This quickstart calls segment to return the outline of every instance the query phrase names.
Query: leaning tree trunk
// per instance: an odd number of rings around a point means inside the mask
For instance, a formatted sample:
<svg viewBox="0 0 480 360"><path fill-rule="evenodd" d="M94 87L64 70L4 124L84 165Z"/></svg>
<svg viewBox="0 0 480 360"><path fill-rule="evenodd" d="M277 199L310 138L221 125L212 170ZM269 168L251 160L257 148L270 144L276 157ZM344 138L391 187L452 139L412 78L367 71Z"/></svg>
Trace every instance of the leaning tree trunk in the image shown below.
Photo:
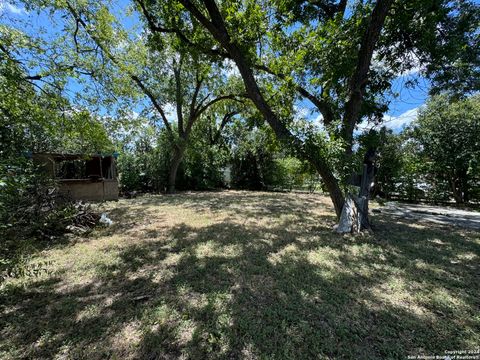
<svg viewBox="0 0 480 360"><path fill-rule="evenodd" d="M370 191L373 184L375 170L374 163L375 151L372 149L366 152L365 158L358 196L347 194L338 225L336 229L337 233L356 233L361 231L370 229L370 223L368 215L368 204L370 195Z"/></svg>
<svg viewBox="0 0 480 360"><path fill-rule="evenodd" d="M169 193L173 193L175 192L176 184L176 178L179 166L183 159L185 148L181 147L175 147L175 148L170 165L168 183L168 188L167 192Z"/></svg>
<svg viewBox="0 0 480 360"><path fill-rule="evenodd" d="M456 179L451 180L451 184L452 194L456 203L458 204L462 204L463 202L462 189L460 183L460 179L456 178Z"/></svg>

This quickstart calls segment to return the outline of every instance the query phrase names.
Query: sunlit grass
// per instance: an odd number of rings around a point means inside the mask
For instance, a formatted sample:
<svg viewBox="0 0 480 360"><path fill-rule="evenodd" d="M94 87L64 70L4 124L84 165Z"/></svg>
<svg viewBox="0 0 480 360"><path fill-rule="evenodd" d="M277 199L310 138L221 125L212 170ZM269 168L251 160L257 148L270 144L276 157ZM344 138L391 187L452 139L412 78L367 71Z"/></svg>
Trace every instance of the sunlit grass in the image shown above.
<svg viewBox="0 0 480 360"><path fill-rule="evenodd" d="M39 251L32 262L50 261L48 272L36 278L9 279L0 289L0 358L73 358L96 359L215 358L358 358L373 359L402 358L417 354L443 354L445 350L480 348L480 237L476 232L396 220L378 216L374 217L374 235L340 236L331 232L335 219L329 199L318 195L228 192L178 194L173 196L149 196L100 205L114 221L113 226L95 231L87 237L70 239Z"/></svg>

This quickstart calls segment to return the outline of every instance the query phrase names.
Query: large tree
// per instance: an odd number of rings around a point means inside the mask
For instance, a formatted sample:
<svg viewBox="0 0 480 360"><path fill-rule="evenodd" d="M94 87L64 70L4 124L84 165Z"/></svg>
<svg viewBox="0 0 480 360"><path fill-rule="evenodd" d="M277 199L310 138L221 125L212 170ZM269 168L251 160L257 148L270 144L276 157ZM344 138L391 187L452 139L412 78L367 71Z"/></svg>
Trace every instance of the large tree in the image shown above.
<svg viewBox="0 0 480 360"><path fill-rule="evenodd" d="M446 182L454 198L457 203L469 202L472 188L477 187L480 176L480 96L476 95L465 99L455 100L450 99L446 96L436 96L429 100L425 108L420 111L419 118L415 125L414 136L421 146L421 152L425 159L428 172L438 180Z"/></svg>
<svg viewBox="0 0 480 360"><path fill-rule="evenodd" d="M80 51L82 58L90 53L97 54L98 50L147 96L167 130L171 126L162 114L165 102L158 100L159 94L154 87L160 82L153 75L142 54L163 50L167 37L176 37L176 48L200 56L208 57L212 65L219 66L227 61L235 64L247 95L281 142L298 156L310 162L321 176L330 194L337 216L341 215L347 193L344 181L352 172L355 126L365 120L381 121L382 115L388 108L387 94L391 92L392 81L403 72L417 69L432 82L434 91L441 89L465 93L478 89L479 38L478 33L479 7L470 1L420 0L397 1L393 0L362 1L332 0L273 0L220 1L210 0L131 0L134 7L141 15L147 30L142 38L119 29L119 23L105 5L86 1L63 0L28 2L41 4L50 3L57 9L66 10L72 20L69 29L78 48L81 28L95 44ZM296 132L292 102L283 103L277 99L285 94L295 96L297 101L308 100L320 114L326 136ZM122 55L126 43L143 44L146 52L134 50L133 64ZM344 150L333 162L329 149L339 146Z"/></svg>
<svg viewBox="0 0 480 360"><path fill-rule="evenodd" d="M471 71L478 71L478 56L467 55L466 48L478 55L478 35L476 31L478 23L478 6L466 1L404 1L382 0L350 3L346 1L270 1L250 0L241 2L206 0L201 1L183 0L156 1L152 0L135 0L152 33L175 33L185 44L214 58L230 59L236 64L248 95L280 141L294 150L297 155L311 162L321 176L329 192L339 218L345 201L340 179L348 177L356 124L367 118L379 120L388 105L384 97L397 73L418 67L437 84L441 85L448 81L469 79L465 91L475 90L478 85ZM294 134L291 128L292 117L284 116L275 108L271 95L271 89L296 92L299 97L310 100L321 114L330 140L343 142L343 155L338 167L330 162L324 144Z"/></svg>
<svg viewBox="0 0 480 360"><path fill-rule="evenodd" d="M81 70L82 78L82 89L87 89L82 96L86 102L111 111L117 111L126 107L140 111L151 118L152 122L167 132L172 147L168 185L168 192L174 192L177 172L185 152L193 126L209 107L223 101L242 101L236 87L230 85L220 65L206 61L205 55L200 52L187 50L176 37L168 33L157 34L140 28L128 28L122 19L129 11L125 8L119 12L117 7L107 2L81 1L66 0L30 2L25 6L51 10L53 14L61 13L64 24L61 48L63 61L70 63L74 60L72 67L77 71Z"/></svg>

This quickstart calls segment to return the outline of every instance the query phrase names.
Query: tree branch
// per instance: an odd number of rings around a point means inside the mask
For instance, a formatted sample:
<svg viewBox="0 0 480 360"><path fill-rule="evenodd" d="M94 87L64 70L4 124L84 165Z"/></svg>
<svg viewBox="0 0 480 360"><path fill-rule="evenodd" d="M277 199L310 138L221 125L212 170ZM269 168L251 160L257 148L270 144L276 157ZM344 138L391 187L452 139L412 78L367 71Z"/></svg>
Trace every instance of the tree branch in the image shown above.
<svg viewBox="0 0 480 360"><path fill-rule="evenodd" d="M291 82L297 92L302 96L306 98L315 105L323 117L323 121L325 125L329 125L334 119L334 115L330 105L325 101L317 97L306 89L299 85L293 82ZM287 76L284 74L276 72L271 69L265 65L255 65L256 69L264 71L281 79L286 80Z"/></svg>
<svg viewBox="0 0 480 360"><path fill-rule="evenodd" d="M226 113L222 119L222 120L219 127L215 133L215 134L211 140L211 145L217 144L221 134L226 125L233 117L239 113L238 111L231 111L233 112Z"/></svg>
<svg viewBox="0 0 480 360"><path fill-rule="evenodd" d="M152 33L169 33L176 34L181 41L190 46L197 49L201 52L215 57L219 57L225 59L230 57L228 53L217 49L206 48L192 41L179 29L171 28L167 28L159 25L155 22L154 18L147 8L143 0L134 0L139 6L142 13L147 21L147 25Z"/></svg>
<svg viewBox="0 0 480 360"><path fill-rule="evenodd" d="M225 95L219 96L213 99L207 103L205 105L201 106L200 105L194 110L193 115L190 116L189 121L185 130L185 134L187 137L191 130L193 125L195 122L202 114L205 111L211 106L220 101L229 99L237 101L241 101L236 98L236 95L230 94L229 95Z"/></svg>
<svg viewBox="0 0 480 360"><path fill-rule="evenodd" d="M337 4L330 4L325 2L321 0L307 0L308 3L320 9L325 15L328 19L333 19L336 15L336 14L340 13L343 15L345 11L347 3L347 0L342 0Z"/></svg>
<svg viewBox="0 0 480 360"><path fill-rule="evenodd" d="M349 82L349 98L345 106L345 110L343 122L342 135L347 142L347 154L352 153L353 135L353 131L356 123L359 119L360 115L364 92L368 79L368 74L374 50L377 43L387 15L394 0L378 0L372 13L369 24L362 40L355 71Z"/></svg>
<svg viewBox="0 0 480 360"><path fill-rule="evenodd" d="M179 137L183 137L184 133L183 114L183 98L182 89L181 78L182 58L180 57L179 63L177 66L175 59L173 65L173 69L175 81L175 94L177 114Z"/></svg>
<svg viewBox="0 0 480 360"><path fill-rule="evenodd" d="M138 76L126 70L127 75L131 78L134 83L138 86L149 99L154 107L160 115L163 122L170 136L173 138L173 131L164 111L161 106L157 101L156 98L152 92L143 82ZM69 1L66 1L67 6L71 14L74 18L74 20L81 24L87 33L112 63L120 67L120 63L101 41L97 36L88 30L88 26L78 13L75 8L71 5Z"/></svg>
<svg viewBox="0 0 480 360"><path fill-rule="evenodd" d="M339 4L337 5L338 13L341 13L342 15L343 16L346 10L347 2L349 1L345 0L340 0Z"/></svg>
<svg viewBox="0 0 480 360"><path fill-rule="evenodd" d="M202 107L201 108L197 108L195 112L198 118L198 116L199 116L206 110L211 106L216 103L220 101L229 99L243 103L241 100L237 99L237 96L233 94L228 94L230 95L225 95L219 96L213 99L207 103Z"/></svg>
<svg viewBox="0 0 480 360"><path fill-rule="evenodd" d="M193 125L193 123L199 116L200 115L196 113L196 109L195 107L197 100L197 98L203 82L203 79L197 76L196 79L196 84L192 98L190 103L189 114L189 119L187 125L188 130L189 128L190 130Z"/></svg>

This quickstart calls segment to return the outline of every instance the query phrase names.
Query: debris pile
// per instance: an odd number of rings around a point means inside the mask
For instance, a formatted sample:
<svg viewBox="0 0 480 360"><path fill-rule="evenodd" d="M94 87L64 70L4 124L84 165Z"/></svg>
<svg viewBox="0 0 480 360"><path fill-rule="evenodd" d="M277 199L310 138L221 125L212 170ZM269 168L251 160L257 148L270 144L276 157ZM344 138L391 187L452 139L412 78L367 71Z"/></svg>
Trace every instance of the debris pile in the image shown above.
<svg viewBox="0 0 480 360"><path fill-rule="evenodd" d="M113 220L109 219L106 213L99 214L92 210L91 205L87 203L81 202L76 202L73 206L75 210L71 218L71 224L66 227L66 230L72 233L80 235L88 232L92 229L99 224L101 224L105 226L109 226L113 224Z"/></svg>
<svg viewBox="0 0 480 360"><path fill-rule="evenodd" d="M83 234L89 231L96 226L99 220L100 216L95 212L91 210L91 206L89 204L81 202L73 203L73 210L72 214L70 218L70 224L65 227L67 231L78 235Z"/></svg>

